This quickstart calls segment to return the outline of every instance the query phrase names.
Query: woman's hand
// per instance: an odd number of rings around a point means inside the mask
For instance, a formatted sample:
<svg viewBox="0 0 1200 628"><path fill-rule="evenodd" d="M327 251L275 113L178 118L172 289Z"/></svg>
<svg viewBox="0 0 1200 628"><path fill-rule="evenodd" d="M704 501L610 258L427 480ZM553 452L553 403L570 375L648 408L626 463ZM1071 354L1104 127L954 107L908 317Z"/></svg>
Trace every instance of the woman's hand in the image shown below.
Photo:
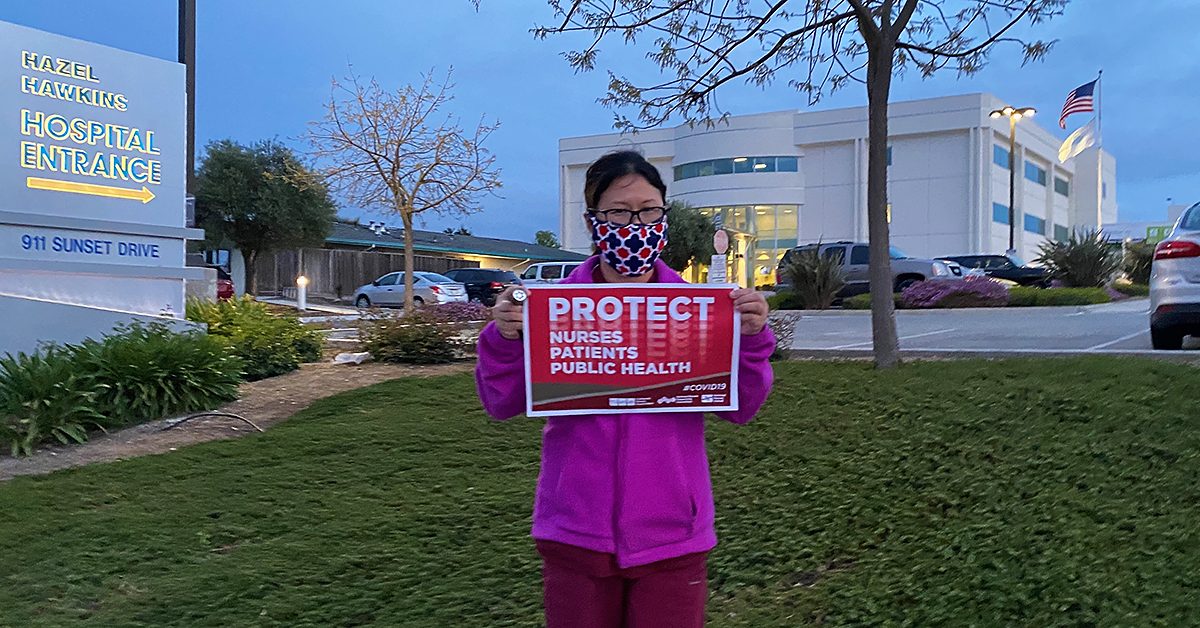
<svg viewBox="0 0 1200 628"><path fill-rule="evenodd" d="M492 308L493 319L496 323L498 331L505 338L511 340L517 340L521 338L523 327L524 310L523 306L512 302L510 297L516 286L510 286L502 293L496 297L496 303Z"/></svg>
<svg viewBox="0 0 1200 628"><path fill-rule="evenodd" d="M741 288L731 292L730 296L734 303L735 310L741 314L741 335L755 335L761 332L766 325L769 308L765 298L761 293L751 288Z"/></svg>

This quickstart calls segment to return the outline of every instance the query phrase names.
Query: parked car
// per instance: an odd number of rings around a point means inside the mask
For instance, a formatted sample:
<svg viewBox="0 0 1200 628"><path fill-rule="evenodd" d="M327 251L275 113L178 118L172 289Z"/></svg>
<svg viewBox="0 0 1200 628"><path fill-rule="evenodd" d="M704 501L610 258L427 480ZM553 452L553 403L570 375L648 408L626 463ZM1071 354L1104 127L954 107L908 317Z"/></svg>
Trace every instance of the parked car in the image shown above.
<svg viewBox="0 0 1200 628"><path fill-rule="evenodd" d="M790 249L780 260L776 273L777 289L781 291L791 291L791 285L783 270L801 251L819 248L819 254L825 257L836 257L843 263L846 273L846 285L838 294L839 299L869 292L868 266L869 262L869 246L865 243L842 241L830 243L808 244ZM960 280L963 276L962 267L956 262L913 258L892 246L890 252L894 291L899 292L916 282L927 280Z"/></svg>
<svg viewBox="0 0 1200 628"><path fill-rule="evenodd" d="M945 260L956 262L966 270L979 270L988 277L1010 281L1023 286L1049 287L1050 281L1045 268L1026 266L1018 259L1004 255L957 255L938 258Z"/></svg>
<svg viewBox="0 0 1200 628"><path fill-rule="evenodd" d="M505 290L509 285L521 285L521 280L511 271L496 269L470 268L459 268L447 271L444 275L449 278L465 285L469 300L491 306L495 304L496 296Z"/></svg>
<svg viewBox="0 0 1200 628"><path fill-rule="evenodd" d="M583 262L546 262L530 265L521 276L521 281L527 284L550 283L557 283L566 277Z"/></svg>
<svg viewBox="0 0 1200 628"><path fill-rule="evenodd" d="M1152 264L1150 287L1150 327L1152 344L1155 349L1179 350L1186 335L1200 336L1200 202L1182 213L1170 235L1156 247Z"/></svg>
<svg viewBox="0 0 1200 628"><path fill-rule="evenodd" d="M428 303L432 304L454 302L467 302L466 289L464 285L437 273L416 271L414 275L414 304L418 306ZM403 307L405 290L404 281L404 272L400 271L387 274L371 283L358 288L355 299L355 306L362 308L374 306L389 307Z"/></svg>
<svg viewBox="0 0 1200 628"><path fill-rule="evenodd" d="M217 271L217 299L223 301L232 299L235 295L235 288L230 275L222 267L209 265L208 267Z"/></svg>

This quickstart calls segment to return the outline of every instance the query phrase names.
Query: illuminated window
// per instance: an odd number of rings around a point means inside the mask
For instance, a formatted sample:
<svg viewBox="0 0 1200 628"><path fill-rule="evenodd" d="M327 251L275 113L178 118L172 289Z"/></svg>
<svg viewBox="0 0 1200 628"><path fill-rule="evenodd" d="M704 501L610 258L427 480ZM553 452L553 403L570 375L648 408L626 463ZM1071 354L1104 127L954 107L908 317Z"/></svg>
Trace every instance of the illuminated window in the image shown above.
<svg viewBox="0 0 1200 628"><path fill-rule="evenodd" d="M784 156L780 157L740 157L709 160L678 165L673 168L674 180L678 181L692 178L719 175L748 173L755 172L798 172L798 158L793 156Z"/></svg>

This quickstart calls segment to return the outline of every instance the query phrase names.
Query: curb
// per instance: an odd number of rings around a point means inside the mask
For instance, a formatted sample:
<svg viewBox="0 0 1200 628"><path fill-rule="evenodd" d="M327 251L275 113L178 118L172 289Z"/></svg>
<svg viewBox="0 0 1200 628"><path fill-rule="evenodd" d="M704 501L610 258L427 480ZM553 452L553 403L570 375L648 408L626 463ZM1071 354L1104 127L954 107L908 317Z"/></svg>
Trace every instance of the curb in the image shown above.
<svg viewBox="0 0 1200 628"><path fill-rule="evenodd" d="M941 315L964 314L1003 313L1019 314L1042 313L1052 314L1057 313L1068 313L1073 314L1092 313L1096 310L1103 310L1104 306L1111 306L1112 302L1079 306L1006 307L984 308L939 308L917 309L896 309L895 313L899 316L916 315ZM814 317L867 316L871 314L871 310L834 310L773 310L770 314L798 314L802 318ZM1142 312L1113 312L1124 314L1141 314ZM1150 312L1144 312L1148 316Z"/></svg>
<svg viewBox="0 0 1200 628"><path fill-rule="evenodd" d="M930 349L902 350L899 353L902 359L925 360L950 359L1000 359L1023 358L1075 358L1085 356L1107 356L1151 359L1200 367L1200 350L1167 351L1145 350L1115 350L1111 351L1012 349L986 350ZM873 349L839 349L835 350L813 349L792 349L784 352L788 360L868 360L874 358Z"/></svg>

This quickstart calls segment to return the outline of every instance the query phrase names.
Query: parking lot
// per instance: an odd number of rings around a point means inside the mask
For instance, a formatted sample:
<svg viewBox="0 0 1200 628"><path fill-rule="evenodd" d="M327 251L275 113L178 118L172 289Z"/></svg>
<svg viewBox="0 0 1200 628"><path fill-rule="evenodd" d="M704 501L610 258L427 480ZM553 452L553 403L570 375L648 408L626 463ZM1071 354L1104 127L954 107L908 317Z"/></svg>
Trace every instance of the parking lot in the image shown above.
<svg viewBox="0 0 1200 628"><path fill-rule="evenodd" d="M1016 354L1060 354L1093 353L1126 354L1167 353L1153 351L1149 334L1148 300L1140 299L1085 307L1007 308L988 309L897 311L897 324L901 348L906 353L995 355ZM805 313L797 323L792 349L802 357L857 357L870 354L872 345L870 312L865 311L832 311ZM1191 337L1185 344L1185 354L1200 355L1200 343Z"/></svg>

